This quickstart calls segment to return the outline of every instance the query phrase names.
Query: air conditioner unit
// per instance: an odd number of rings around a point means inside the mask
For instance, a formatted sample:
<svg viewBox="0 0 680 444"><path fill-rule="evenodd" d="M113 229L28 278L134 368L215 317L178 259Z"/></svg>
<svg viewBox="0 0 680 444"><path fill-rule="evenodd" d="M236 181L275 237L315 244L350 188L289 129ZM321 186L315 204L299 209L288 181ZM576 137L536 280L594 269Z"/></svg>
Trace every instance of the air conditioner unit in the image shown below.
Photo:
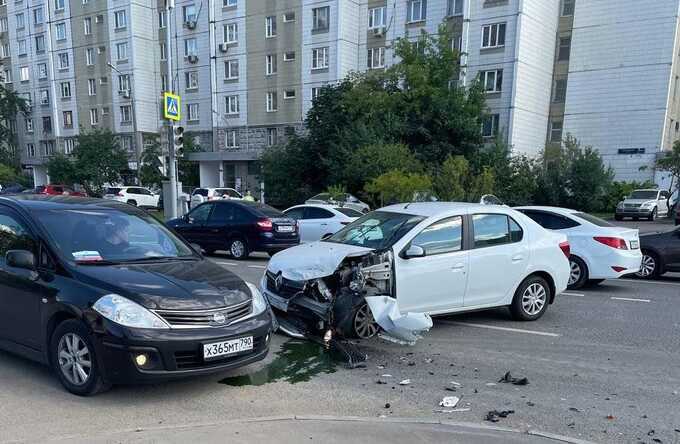
<svg viewBox="0 0 680 444"><path fill-rule="evenodd" d="M189 55L187 58L188 62L194 64L192 63L196 63L198 60L198 56L194 55Z"/></svg>
<svg viewBox="0 0 680 444"><path fill-rule="evenodd" d="M229 48L229 44L225 43L220 43L219 46L219 51L223 53L224 53L228 52Z"/></svg>
<svg viewBox="0 0 680 444"><path fill-rule="evenodd" d="M376 28L372 30L373 32L373 36L376 37L380 37L384 36L385 32L385 28L379 27L381 28Z"/></svg>
<svg viewBox="0 0 680 444"><path fill-rule="evenodd" d="M128 90L119 90L118 92L119 96L124 97L122 98L129 99L130 97L130 91Z"/></svg>
<svg viewBox="0 0 680 444"><path fill-rule="evenodd" d="M192 30L196 28L197 24L197 22L192 20L193 21L188 21L184 22L184 26L188 29Z"/></svg>

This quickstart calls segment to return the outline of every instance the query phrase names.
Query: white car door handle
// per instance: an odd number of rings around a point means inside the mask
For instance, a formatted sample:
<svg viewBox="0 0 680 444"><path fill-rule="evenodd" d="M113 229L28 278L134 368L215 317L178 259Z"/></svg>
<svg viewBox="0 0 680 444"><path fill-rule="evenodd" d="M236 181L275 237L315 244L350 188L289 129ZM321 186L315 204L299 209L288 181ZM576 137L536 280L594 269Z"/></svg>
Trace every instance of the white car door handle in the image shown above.
<svg viewBox="0 0 680 444"><path fill-rule="evenodd" d="M326 223L322 223L319 225L323 226L327 226L328 224Z"/></svg>
<svg viewBox="0 0 680 444"><path fill-rule="evenodd" d="M455 271L459 271L464 269L466 264L460 263L458 264L453 265L452 270Z"/></svg>
<svg viewBox="0 0 680 444"><path fill-rule="evenodd" d="M519 262L523 260L523 255L520 254L513 256L511 260L513 261L511 262Z"/></svg>

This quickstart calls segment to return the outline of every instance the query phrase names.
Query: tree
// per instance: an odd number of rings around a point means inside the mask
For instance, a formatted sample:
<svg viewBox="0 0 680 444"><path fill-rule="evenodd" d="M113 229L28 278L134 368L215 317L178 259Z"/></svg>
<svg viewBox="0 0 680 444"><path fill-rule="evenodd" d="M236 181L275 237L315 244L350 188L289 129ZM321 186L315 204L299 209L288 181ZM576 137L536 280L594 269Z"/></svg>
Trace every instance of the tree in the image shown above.
<svg viewBox="0 0 680 444"><path fill-rule="evenodd" d="M16 135L14 132L12 122L16 122L16 116L19 114L25 114L29 111L26 101L15 91L0 84L0 162L12 167L18 172L20 165L20 158L16 146Z"/></svg>
<svg viewBox="0 0 680 444"><path fill-rule="evenodd" d="M669 185L669 192L673 193L673 187L680 187L680 140L676 140L670 152L667 152L665 156L661 157L656 160L656 167L661 170L668 171L671 175L671 181Z"/></svg>
<svg viewBox="0 0 680 444"><path fill-rule="evenodd" d="M141 164L139 175L142 185L149 187L156 187L160 188L163 180L165 180L165 176L161 172L163 165L161 161L162 153L161 147L158 138L154 137L151 141L147 143L141 156Z"/></svg>
<svg viewBox="0 0 680 444"><path fill-rule="evenodd" d="M381 206L395 203L412 201L415 193L422 192L428 192L432 190L432 182L429 176L423 174L413 173L407 173L397 170L392 170L374 179L365 186L365 191L375 196L375 201L379 202Z"/></svg>
<svg viewBox="0 0 680 444"><path fill-rule="evenodd" d="M466 158L461 155L456 156L449 156L443 164L438 174L435 179L434 186L435 193L440 200L449 201L478 202L483 194L493 194L494 186L494 175L492 169L487 166L482 167L480 171L474 171Z"/></svg>
<svg viewBox="0 0 680 444"><path fill-rule="evenodd" d="M183 156L177 161L178 173L178 179L182 184L183 186L192 187L198 187L200 184L200 171L198 162L189 160L188 159L189 154L201 151L201 147L195 143L194 137L185 134L183 146Z"/></svg>
<svg viewBox="0 0 680 444"><path fill-rule="evenodd" d="M81 179L82 179L74 162L67 156L61 153L57 153L49 159L46 165L47 171L51 181L55 183L68 184L80 183Z"/></svg>
<svg viewBox="0 0 680 444"><path fill-rule="evenodd" d="M76 172L76 176L73 181L82 185L90 196L102 196L104 185L121 181L121 171L128 168L128 157L126 152L121 148L115 135L109 130L94 129L88 132L81 132L77 138L77 143L73 153Z"/></svg>
<svg viewBox="0 0 680 444"><path fill-rule="evenodd" d="M405 144L377 142L360 147L350 154L342 170L335 173L338 178L338 182L346 184L352 190L361 189L365 183L391 170L399 170L403 172L422 172L425 168Z"/></svg>

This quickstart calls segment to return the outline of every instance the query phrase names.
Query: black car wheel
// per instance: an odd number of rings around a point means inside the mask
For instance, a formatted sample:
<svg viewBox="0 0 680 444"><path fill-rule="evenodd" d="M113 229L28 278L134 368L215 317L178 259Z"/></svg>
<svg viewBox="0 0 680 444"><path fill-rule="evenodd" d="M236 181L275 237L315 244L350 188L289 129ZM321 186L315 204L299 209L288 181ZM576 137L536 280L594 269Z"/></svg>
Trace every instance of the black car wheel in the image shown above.
<svg viewBox="0 0 680 444"><path fill-rule="evenodd" d="M570 273L568 283L568 289L578 289L584 286L588 280L588 270L587 266L582 259L576 256L572 255L569 260L570 266Z"/></svg>
<svg viewBox="0 0 680 444"><path fill-rule="evenodd" d="M355 337L362 339L367 339L376 335L379 330L379 326L374 319L371 310L365 302L356 311L353 318L353 333Z"/></svg>
<svg viewBox="0 0 680 444"><path fill-rule="evenodd" d="M50 343L50 358L51 366L58 376L63 386L71 393L81 396L89 396L108 389L109 385L104 382L98 363L95 349L90 339L88 330L83 323L74 319L64 321L58 325L52 336Z"/></svg>
<svg viewBox="0 0 680 444"><path fill-rule="evenodd" d="M654 221L656 219L657 215L657 208L654 208L648 218L649 221Z"/></svg>
<svg viewBox="0 0 680 444"><path fill-rule="evenodd" d="M546 312L551 296L551 289L547 282L539 276L530 276L518 288L513 299L510 309L514 319L520 321L533 321L538 319Z"/></svg>
<svg viewBox="0 0 680 444"><path fill-rule="evenodd" d="M655 254L648 251L643 251L642 254L643 254L641 266L640 271L636 273L636 276L649 279L651 278L655 278L659 276L659 259Z"/></svg>
<svg viewBox="0 0 680 444"><path fill-rule="evenodd" d="M249 253L248 249L247 244L243 239L239 238L235 238L230 242L229 249L230 253L233 258L239 260L248 258Z"/></svg>

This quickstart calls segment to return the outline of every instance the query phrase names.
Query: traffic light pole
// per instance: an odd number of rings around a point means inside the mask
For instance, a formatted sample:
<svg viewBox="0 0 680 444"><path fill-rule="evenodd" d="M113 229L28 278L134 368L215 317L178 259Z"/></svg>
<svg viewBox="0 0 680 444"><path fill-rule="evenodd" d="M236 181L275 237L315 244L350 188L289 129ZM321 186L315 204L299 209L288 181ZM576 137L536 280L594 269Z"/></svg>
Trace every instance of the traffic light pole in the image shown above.
<svg viewBox="0 0 680 444"><path fill-rule="evenodd" d="M175 142L173 127L172 121L168 121L168 160L168 173L170 193L170 198L166 205L169 205L169 214L171 218L176 218L178 214L177 209L178 201L177 178ZM174 93L174 87L172 65L172 32L174 28L174 22L171 13L174 6L174 0L166 0L166 53L167 77L166 86L167 90Z"/></svg>

